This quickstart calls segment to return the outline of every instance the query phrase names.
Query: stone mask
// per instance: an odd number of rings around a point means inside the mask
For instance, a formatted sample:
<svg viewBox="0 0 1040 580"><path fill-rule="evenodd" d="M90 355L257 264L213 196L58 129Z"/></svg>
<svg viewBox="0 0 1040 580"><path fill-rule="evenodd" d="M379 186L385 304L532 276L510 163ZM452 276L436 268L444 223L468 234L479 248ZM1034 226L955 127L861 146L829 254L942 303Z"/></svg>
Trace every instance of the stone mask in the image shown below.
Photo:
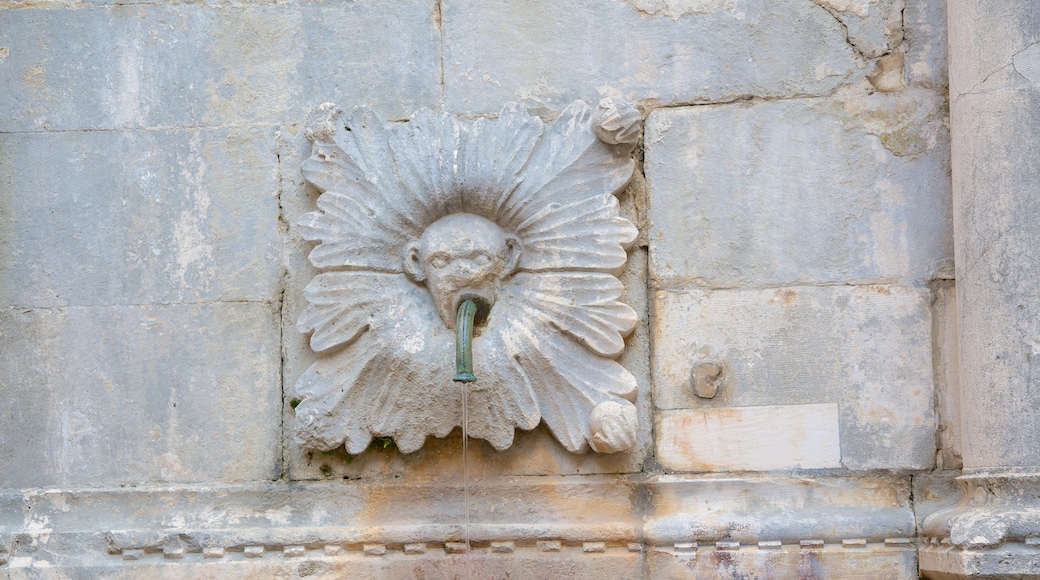
<svg viewBox="0 0 1040 580"><path fill-rule="evenodd" d="M473 298L479 305L478 320L485 319L496 301L504 279L514 272L521 257L521 242L515 235L507 234L496 224L480 216L464 213L458 213L443 217L429 226L418 241L407 244L403 252L404 270L415 281L424 282L444 323L450 328L455 328L457 307L465 298Z"/></svg>

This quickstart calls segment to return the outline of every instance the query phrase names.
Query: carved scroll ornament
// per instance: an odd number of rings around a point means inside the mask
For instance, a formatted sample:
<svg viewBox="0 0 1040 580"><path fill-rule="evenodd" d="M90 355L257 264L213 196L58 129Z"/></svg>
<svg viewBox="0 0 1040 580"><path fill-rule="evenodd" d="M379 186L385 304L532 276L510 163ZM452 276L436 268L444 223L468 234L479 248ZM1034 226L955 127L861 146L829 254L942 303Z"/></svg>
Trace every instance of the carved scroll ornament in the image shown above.
<svg viewBox="0 0 1040 580"><path fill-rule="evenodd" d="M629 450L637 440L636 379L616 361L638 319L632 308L620 301L624 289L615 275L624 265L638 231L618 213L616 194L627 185L635 164L629 155L641 132L640 112L624 101L604 100L597 110L575 101L550 125L515 104L505 106L496 120L482 118L470 123L423 109L405 123L387 123L363 107L345 119L333 105L323 105L310 124L311 155L303 165L304 177L320 191L316 210L301 217L302 236L318 243L308 257L320 272L304 290L309 305L297 321L319 357L297 382L296 437L307 448L330 449L345 445L348 453L361 453L375 436L391 436L403 453L419 449L428 436L443 437L463 422L462 388L467 390L468 436L485 439L499 451L512 445L515 429L531 430L543 420L560 443L571 452ZM472 376L463 370L459 342L471 353Z"/></svg>

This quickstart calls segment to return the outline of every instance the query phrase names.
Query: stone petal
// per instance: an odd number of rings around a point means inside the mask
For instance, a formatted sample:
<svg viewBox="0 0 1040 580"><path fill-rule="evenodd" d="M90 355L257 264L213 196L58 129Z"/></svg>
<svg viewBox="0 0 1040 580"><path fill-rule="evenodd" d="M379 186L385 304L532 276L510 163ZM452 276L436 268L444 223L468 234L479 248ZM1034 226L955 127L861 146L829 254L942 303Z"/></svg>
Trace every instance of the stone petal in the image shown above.
<svg viewBox="0 0 1040 580"><path fill-rule="evenodd" d="M320 352L337 345L348 344L370 328L375 318L385 313L404 291L420 292L400 274L387 274L371 272L329 272L316 275L303 292L310 306L302 312L296 326L303 333L314 331L310 343L313 350Z"/></svg>
<svg viewBox="0 0 1040 580"><path fill-rule="evenodd" d="M518 361L538 400L543 419L554 435L567 450L578 453L587 451L590 434L589 421L592 410L601 402L612 400L617 401L633 397L637 387L635 377L615 361L597 356L564 335L554 327L530 318L525 324L511 324L510 340L505 343L512 348L511 355Z"/></svg>
<svg viewBox="0 0 1040 580"><path fill-rule="evenodd" d="M321 242L310 252L309 260L317 268L349 267L387 272L398 272L403 269L399 249L405 245L406 239L398 234L388 233L386 224L376 217L376 210L365 202L349 194L327 191L318 198L317 205L320 211L304 214L299 221L299 231L304 239Z"/></svg>
<svg viewBox="0 0 1040 580"><path fill-rule="evenodd" d="M483 335L474 341L475 372L478 379L468 387L468 417L467 432L469 436L486 440L499 451L511 446L516 428L530 430L536 428L541 419L536 396L519 363L511 354L515 350L507 343L511 335L508 324L492 324Z"/></svg>
<svg viewBox="0 0 1040 580"><path fill-rule="evenodd" d="M618 216L618 200L612 195L606 194L587 198L565 205L550 203L519 225L517 231L524 243L524 252L519 267L526 271L566 270L598 270L615 271L623 267L627 259L626 248L634 242L638 233L634 225L626 219Z"/></svg>
<svg viewBox="0 0 1040 580"><path fill-rule="evenodd" d="M565 204L580 200L592 195L613 194L621 190L631 178L634 162L628 155L632 148L630 145L608 145L598 140L593 129L594 110L582 101L576 101L565 109L553 124L549 125L533 151L524 173L523 182L504 204L498 220L507 227L518 225L549 202Z"/></svg>
<svg viewBox="0 0 1040 580"><path fill-rule="evenodd" d="M613 357L618 355L624 350L624 339L635 327L639 317L630 306L620 301L624 288L613 275L600 273L542 273L538 274L518 274L513 282L523 290L516 293L516 299L524 303L525 309L543 321L573 337L600 355Z"/></svg>
<svg viewBox="0 0 1040 580"><path fill-rule="evenodd" d="M361 453L369 444L373 435L365 426L362 414L352 411L350 403L359 377L372 373L379 366L381 347L376 340L360 340L334 357L321 358L302 374L296 384L296 393L301 399L295 410L295 437L298 443L304 447L322 450L333 449L345 444L349 453Z"/></svg>
<svg viewBox="0 0 1040 580"><path fill-rule="evenodd" d="M418 335L411 331L407 334L388 333L382 337L391 339L383 343L384 363L373 373L363 377L357 389L358 393L350 412L364 417L373 435L392 437L401 453L409 453L420 449L428 436L445 437L457 426L461 424L461 383L454 383L454 342L445 338L424 341L416 353L400 352L402 342Z"/></svg>
<svg viewBox="0 0 1040 580"><path fill-rule="evenodd" d="M390 132L383 120L368 108L359 108L345 122L330 120L335 128L330 140L323 139L326 131L314 131L318 139L312 143L312 154L302 165L303 176L323 193L318 202L319 211L304 215L300 222L302 235L307 239L321 242L310 257L316 268L350 266L394 271L399 269L399 253L404 244L420 235L424 229L422 206L419 200L404 193L395 171L390 144Z"/></svg>
<svg viewBox="0 0 1040 580"><path fill-rule="evenodd" d="M530 114L519 103L508 103L502 109L496 122L481 116L470 127L465 152L462 157L463 193L467 211L495 220L524 178L525 168L536 145L543 134L544 126L541 119Z"/></svg>
<svg viewBox="0 0 1040 580"><path fill-rule="evenodd" d="M397 290L404 290L383 307L375 309L369 323L371 329L346 347L319 358L299 379L296 389L301 401L296 409L297 437L303 446L329 449L345 443L348 452L354 454L364 451L373 436L391 436L401 451L407 453L419 449L428 436L444 437L461 422L461 392L459 386L452 382L454 355L453 334L445 327L429 324L437 316L428 298L416 287L411 292L406 290L410 283L404 282Z"/></svg>
<svg viewBox="0 0 1040 580"><path fill-rule="evenodd" d="M427 109L421 109L412 115L408 123L394 126L390 131L389 136L394 165L398 170L390 177L396 181L403 199L399 200L415 214L410 216L422 228L445 215L462 211L462 196L459 180L458 156L461 149L462 129L453 116L443 113L438 115Z"/></svg>

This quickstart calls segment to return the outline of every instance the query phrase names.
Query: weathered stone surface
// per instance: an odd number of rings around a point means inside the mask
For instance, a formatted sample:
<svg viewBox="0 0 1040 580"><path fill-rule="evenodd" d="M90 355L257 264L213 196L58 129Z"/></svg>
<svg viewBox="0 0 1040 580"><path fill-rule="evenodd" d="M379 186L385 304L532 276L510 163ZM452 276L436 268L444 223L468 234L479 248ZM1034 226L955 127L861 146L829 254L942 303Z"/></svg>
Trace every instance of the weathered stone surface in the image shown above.
<svg viewBox="0 0 1040 580"><path fill-rule="evenodd" d="M919 561L922 578L930 580L954 580L970 578L974 580L1033 580L1040 577L1040 552L1035 545L1014 544L995 549L969 550L953 550L946 546L924 546L919 553Z"/></svg>
<svg viewBox="0 0 1040 580"><path fill-rule="evenodd" d="M9 51L0 62L0 111L0 131L99 129L119 127L162 127L286 122L286 118L301 121L306 111L326 100L369 104L392 118L402 118L419 106L435 104L440 96L439 50L433 3L425 0L399 0L375 3L291 3L208 6L199 4L123 5L67 10L24 9L0 11L0 45Z"/></svg>
<svg viewBox="0 0 1040 580"><path fill-rule="evenodd" d="M102 7L77 10L10 10L0 14L6 38L1 42L12 51L3 69L3 84L9 87L0 106L14 114L4 120L3 130L17 131L200 125L264 120L268 112L284 115L289 100L287 83L300 56L292 43L293 31L299 29L298 9L266 5L225 11L196 5Z"/></svg>
<svg viewBox="0 0 1040 580"><path fill-rule="evenodd" d="M817 469L841 467L838 407L834 404L791 405L668 410L658 412L655 419L656 450L655 459L667 469L682 471L759 471L789 469Z"/></svg>
<svg viewBox="0 0 1040 580"><path fill-rule="evenodd" d="M906 54L906 73L909 84L941 89L948 85L947 41L947 0L907 0L903 15L905 22L905 34L908 47Z"/></svg>
<svg viewBox="0 0 1040 580"><path fill-rule="evenodd" d="M594 100L604 97L622 97L630 101L658 104L723 101L751 96L770 97L823 94L868 72L860 67L853 49L846 43L843 27L826 9L809 0L798 0L781 5L761 0L699 3L704 9L673 19L666 9L649 14L640 10L647 2L626 3L610 0L590 2L556 2L543 0L518 4L499 1L459 0L443 4L445 83L445 107L453 112L494 113L505 102L517 100L529 107L559 110L576 98Z"/></svg>
<svg viewBox="0 0 1040 580"><path fill-rule="evenodd" d="M924 520L921 533L932 542L947 546L952 551L959 551L980 556L979 561L991 567L1005 565L1008 574L1015 569L1037 571L1036 565L1039 560L1034 555L1022 558L1023 554L1005 557L1005 551L1017 552L1023 547L1033 547L1033 554L1040 543L1040 514L1036 508L1036 499L1040 486L1040 477L1037 470L1029 467L1015 470L971 470L957 478L963 497L962 501L931 513Z"/></svg>
<svg viewBox="0 0 1040 580"><path fill-rule="evenodd" d="M934 461L933 371L932 367L930 297L926 290L891 286L835 287L797 287L759 290L657 291L653 305L653 376L655 405L660 409L738 407L742 406L835 403L839 409L842 465L850 469L930 468ZM726 361L734 373L733 386L711 399L692 398L688 383L692 366L703 357Z"/></svg>
<svg viewBox="0 0 1040 580"><path fill-rule="evenodd" d="M279 298L282 274L276 175L277 163L272 130L262 129L84 132L0 135L0 253L6 257L0 264L0 305L24 307L74 306L193 302L225 300L272 301Z"/></svg>
<svg viewBox="0 0 1040 580"><path fill-rule="evenodd" d="M689 283L718 287L794 284L801 282L867 282L926 279L952 270L952 234L949 192L948 134L944 124L944 98L928 90L866 95L851 89L834 98L745 103L654 111L647 120L646 167L649 197L651 276L663 288Z"/></svg>
<svg viewBox="0 0 1040 580"><path fill-rule="evenodd" d="M1038 577L1040 566L1035 545L1040 544L1040 525L1036 498L1040 496L1040 454L1037 450L1036 390L1040 344L1040 303L1037 299L1038 247L1037 221L1040 211L1034 189L1039 174L1035 153L1040 127L1036 114L1040 100L1040 86L1032 76L1030 58L1040 61L1039 13L1022 3L994 2L981 12L980 7L963 2L950 4L952 122L957 134L953 149L954 191L956 206L958 276L957 293L960 324L960 374L964 475L958 479L965 497L960 504L931 514L924 522L924 534L946 544L922 550L922 568L928 577Z"/></svg>
<svg viewBox="0 0 1040 580"><path fill-rule="evenodd" d="M689 368L673 369L677 385L701 362L697 395L658 384L658 400L688 397L658 412L656 434L714 446L733 469L832 467L839 440L847 469L927 469L939 420L942 467L955 466L957 413L943 393L956 380L946 162L943 0L908 0L900 30L900 0L538 0L525 3L438 0L165 3L159 0L0 0L0 520L0 578L285 577L492 578L909 578L914 576L914 522L950 505L950 480L934 476L861 474L653 475L692 464L653 453L646 254L649 233L657 255L690 260L671 274L655 265L651 288L691 295L677 323L658 313L654 350ZM616 298L639 315L618 362L636 378L639 427L632 450L610 455L569 453L544 425L517 432L508 451L472 438L464 455L459 429L408 455L380 441L356 455L302 451L292 438L297 380L315 357L294 327L304 307L303 287L316 274L296 222L318 198L299 170L308 153L301 120L322 101L365 106L396 122L418 108L494 115L505 101L518 100L548 120L576 96L593 102L602 96L632 98L655 117L683 116L658 107L748 99L741 105L696 108L704 133L674 134L647 146L648 183L637 176L620 212L640 228ZM1017 46L980 48L978 74L963 92L1025 87L1040 77L1040 38L998 30L982 36ZM629 143L641 134L624 126L638 111L604 111L603 141ZM717 421L714 433L661 428L668 417L747 418L741 425ZM1037 541L1017 519L1016 542L988 554L1037 557ZM935 545L924 553L972 567L984 553ZM764 454L749 444L769 434L776 446L799 438L802 455ZM992 102L963 97L967 115L1006 114L999 91ZM996 244L992 254L1015 269L1035 251ZM993 162L1013 161L1005 175L1032 164L982 146ZM1011 509L983 522L986 534L1019 515ZM994 324L974 341L1033 327ZM1015 117L995 132L1022 132L1029 118ZM715 220L709 235L690 227L703 215ZM1016 206L980 209L991 216L1015 216ZM905 285L881 289L843 287L866 282ZM927 413L935 381L940 419ZM998 0L993 15L1022 20ZM620 413L596 415L605 432ZM648 189L655 229L645 227ZM1034 297L1016 283L1006 296Z"/></svg>
<svg viewBox="0 0 1040 580"><path fill-rule="evenodd" d="M280 456L279 433L280 400L277 314L273 306L257 303L217 303L204 305L128 306L34 309L4 309L0 314L0 460L7 467L0 472L0 487L68 486L152 482L242 481L278 477Z"/></svg>
<svg viewBox="0 0 1040 580"><path fill-rule="evenodd" d="M902 91L905 87L905 55L901 52L897 51L877 59L875 69L866 77L871 86L878 91L889 92Z"/></svg>

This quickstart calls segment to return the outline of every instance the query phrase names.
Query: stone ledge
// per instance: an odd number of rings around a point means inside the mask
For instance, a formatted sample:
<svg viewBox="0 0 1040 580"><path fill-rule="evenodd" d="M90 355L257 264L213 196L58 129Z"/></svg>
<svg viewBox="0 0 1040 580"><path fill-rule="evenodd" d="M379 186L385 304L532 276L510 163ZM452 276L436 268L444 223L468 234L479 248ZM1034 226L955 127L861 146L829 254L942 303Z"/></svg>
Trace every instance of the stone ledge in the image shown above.
<svg viewBox="0 0 1040 580"><path fill-rule="evenodd" d="M520 578L539 578L564 571L570 577L629 578L656 577L730 578L735 570L760 573L766 571L778 577L796 577L812 570L811 577L899 579L916 577L916 554L911 543L898 542L839 544L826 544L814 539L792 544L768 541L745 547L736 542L719 542L725 547L678 544L645 548L640 543L568 542L552 541L554 549L544 549L545 541L516 544L508 552L496 548L496 543L479 543L461 550L452 541L422 552L409 551L406 545L371 544L344 546L336 545L246 546L217 554L213 549L191 550L182 547L176 559L165 556L169 549L125 550L105 558L96 556L72 563L55 563L25 555L12 559L5 571L12 577L30 576L34 577L101 576L108 578L132 578L159 575L165 578L191 578L214 573L223 577L258 577L269 575L332 577L349 572L354 578L376 576L442 578L456 577L463 568L498 577L503 573Z"/></svg>
<svg viewBox="0 0 1040 580"><path fill-rule="evenodd" d="M779 558L792 566L819 551L829 559L858 561L873 553L892 566L916 562L912 557L887 552L913 552L914 517L910 507L908 476L806 477L773 474L769 477L602 476L492 478L470 482L468 535L462 484L423 480L407 481L259 483L233 486L156 485L131 488L0 490L0 552L8 569L49 566L75 576L123 566L111 574L146 575L157 565L200 572L218 562L229 564L226 574L297 574L302 561L321 569L344 570L338 562L379 560L387 565L365 564L375 573L392 574L401 558L444 563L468 553L497 570L494 558L515 562L563 553L562 561L618 559L617 570L641 570L639 562L694 555L709 560L722 553L741 558ZM606 568L603 577L629 577ZM556 569L548 563L542 577Z"/></svg>
<svg viewBox="0 0 1040 580"><path fill-rule="evenodd" d="M468 569L482 577L504 577L528 579L554 577L641 578L643 554L615 547L603 553L584 554L580 546L565 548L564 552L546 554L533 549L514 554L493 554L486 551L448 555L443 551L415 556L392 551L375 557L358 552L328 557L308 550L306 556L287 558L280 553L256 558L247 558L241 553L230 554L219 560L206 560L199 554L187 554L182 560L172 561L146 554L139 560L128 562L113 557L110 561L68 566L44 567L28 559L15 562L0 574L6 573L13 578L31 577L36 578L97 577L125 579L146 578L192 579L209 577L230 578L423 578L428 579L465 577L463 571Z"/></svg>

